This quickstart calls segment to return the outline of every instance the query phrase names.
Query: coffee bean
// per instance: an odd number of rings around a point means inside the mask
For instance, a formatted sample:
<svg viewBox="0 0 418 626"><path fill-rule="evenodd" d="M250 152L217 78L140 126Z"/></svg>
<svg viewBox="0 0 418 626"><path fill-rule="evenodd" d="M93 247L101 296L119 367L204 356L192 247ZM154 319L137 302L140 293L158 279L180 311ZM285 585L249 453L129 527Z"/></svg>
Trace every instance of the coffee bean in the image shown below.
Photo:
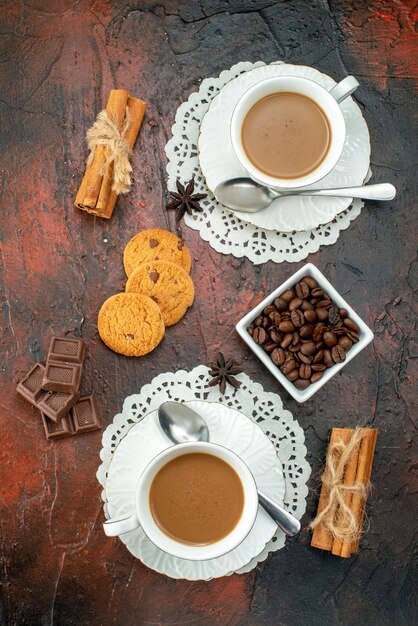
<svg viewBox="0 0 418 626"><path fill-rule="evenodd" d="M312 367L308 364L303 363L300 367L299 370L299 374L300 378L304 379L308 379L310 378L312 373L311 368Z"/></svg>
<svg viewBox="0 0 418 626"><path fill-rule="evenodd" d="M273 341L267 341L263 346L264 350L269 353L277 347L277 343Z"/></svg>
<svg viewBox="0 0 418 626"><path fill-rule="evenodd" d="M345 351L347 352L352 347L353 343L349 337L347 336L341 336L338 340L338 345L339 345L344 348Z"/></svg>
<svg viewBox="0 0 418 626"><path fill-rule="evenodd" d="M247 329L246 329L248 334L251 336L253 335L254 329L253 327L247 327Z"/></svg>
<svg viewBox="0 0 418 626"><path fill-rule="evenodd" d="M303 343L300 350L304 355L309 356L313 355L315 351L315 342L310 340L304 343Z"/></svg>
<svg viewBox="0 0 418 626"><path fill-rule="evenodd" d="M298 346L300 343L300 335L296 332L294 332L292 338L292 345L294 346Z"/></svg>
<svg viewBox="0 0 418 626"><path fill-rule="evenodd" d="M331 351L328 349L324 349L323 354L324 352L323 361L326 366L326 367L330 367L334 365L334 362L331 355Z"/></svg>
<svg viewBox="0 0 418 626"><path fill-rule="evenodd" d="M272 361L276 366L280 366L284 364L285 360L285 353L283 349L279 348L275 348L272 352L270 357Z"/></svg>
<svg viewBox="0 0 418 626"><path fill-rule="evenodd" d="M315 348L317 351L322 349L324 346L324 342L322 340L315 342Z"/></svg>
<svg viewBox="0 0 418 626"><path fill-rule="evenodd" d="M323 290L318 287L315 288L311 290L311 296L315 298L319 298L323 297L324 294Z"/></svg>
<svg viewBox="0 0 418 626"><path fill-rule="evenodd" d="M276 344L280 343L282 339L282 335L278 332L276 328L273 328L269 333L271 341L275 342Z"/></svg>
<svg viewBox="0 0 418 626"><path fill-rule="evenodd" d="M305 389L310 385L310 381L305 379L300 379L300 378L293 382L293 383L296 388L300 390L304 390Z"/></svg>
<svg viewBox="0 0 418 626"><path fill-rule="evenodd" d="M269 318L271 321L273 325L278 326L278 325L281 321L281 315L279 312L275 311L269 314Z"/></svg>
<svg viewBox="0 0 418 626"><path fill-rule="evenodd" d="M338 310L335 306L331 306L328 312L329 321L332 325L336 325L341 319L341 317Z"/></svg>
<svg viewBox="0 0 418 626"><path fill-rule="evenodd" d="M287 375L287 379L292 382L298 379L299 377L299 372L297 368L294 369L294 370Z"/></svg>
<svg viewBox="0 0 418 626"><path fill-rule="evenodd" d="M271 322L268 316L263 316L262 325L263 328L266 329L271 325Z"/></svg>
<svg viewBox="0 0 418 626"><path fill-rule="evenodd" d="M289 311L285 311L281 313L282 319L282 321L290 320L291 314Z"/></svg>
<svg viewBox="0 0 418 626"><path fill-rule="evenodd" d="M346 356L346 352L345 352L344 348L339 345L335 345L332 349L331 351L332 359L333 359L335 363L341 363L345 360Z"/></svg>
<svg viewBox="0 0 418 626"><path fill-rule="evenodd" d="M301 299L296 297L289 302L289 306L288 307L290 312L291 312L297 309L301 306L302 302L302 300Z"/></svg>
<svg viewBox="0 0 418 626"><path fill-rule="evenodd" d="M332 303L330 300L322 299L318 301L316 306L318 310L318 308L322 308L328 310L332 307Z"/></svg>
<svg viewBox="0 0 418 626"><path fill-rule="evenodd" d="M274 300L274 305L279 312L283 311L287 309L287 301L282 298L278 297Z"/></svg>
<svg viewBox="0 0 418 626"><path fill-rule="evenodd" d="M299 298L304 299L308 297L310 293L310 291L309 286L305 283L307 282L300 282L296 285L295 290L296 294Z"/></svg>
<svg viewBox="0 0 418 626"><path fill-rule="evenodd" d="M319 298L310 298L309 302L314 306L316 306L316 305L319 300Z"/></svg>
<svg viewBox="0 0 418 626"><path fill-rule="evenodd" d="M303 338L307 338L312 336L313 330L313 325L311 324L304 324L300 329L300 337Z"/></svg>
<svg viewBox="0 0 418 626"><path fill-rule="evenodd" d="M351 340L353 343L357 343L359 340L359 336L356 332L349 330L347 333L347 335Z"/></svg>
<svg viewBox="0 0 418 626"><path fill-rule="evenodd" d="M344 321L344 325L350 330L356 332L354 333L359 333L360 331L360 330L356 323L349 318L345 318Z"/></svg>
<svg viewBox="0 0 418 626"><path fill-rule="evenodd" d="M297 363L295 359L291 357L287 358L281 369L284 375L286 376L291 372L297 367Z"/></svg>
<svg viewBox="0 0 418 626"><path fill-rule="evenodd" d="M317 323L314 328L313 332L312 337L315 342L322 340L324 334L326 330L326 328L325 324L321 323Z"/></svg>
<svg viewBox="0 0 418 626"><path fill-rule="evenodd" d="M293 324L296 328L303 326L305 320L304 315L300 309L297 309L291 312L291 320Z"/></svg>
<svg viewBox="0 0 418 626"><path fill-rule="evenodd" d="M324 354L323 350L319 350L314 356L314 360L313 361L315 364L320 362L323 360Z"/></svg>
<svg viewBox="0 0 418 626"><path fill-rule="evenodd" d="M349 333L348 329L343 326L341 326L337 325L339 326L334 326L333 329L332 329L334 333L340 336L341 335L347 335L348 331ZM340 321L339 324L341 323Z"/></svg>
<svg viewBox="0 0 418 626"><path fill-rule="evenodd" d="M294 289L289 289L280 295L279 297L287 303L289 303L295 296L295 292L292 290Z"/></svg>
<svg viewBox="0 0 418 626"><path fill-rule="evenodd" d="M263 344L266 340L267 338L267 334L265 330L261 327L260 326L254 329L253 337L253 340L259 345Z"/></svg>
<svg viewBox="0 0 418 626"><path fill-rule="evenodd" d="M313 356L311 355L306 355L302 353L304 352L299 351L297 354L297 355L299 359L302 363L308 364L312 363L313 359Z"/></svg>
<svg viewBox="0 0 418 626"><path fill-rule="evenodd" d="M286 349L292 342L293 336L291 333L287 333L283 338L283 339L280 344L280 346L284 349Z"/></svg>
<svg viewBox="0 0 418 626"><path fill-rule="evenodd" d="M316 321L317 317L316 313L313 309L304 310L304 315L307 322L312 323ZM303 303L302 305L302 310L303 308Z"/></svg>
<svg viewBox="0 0 418 626"><path fill-rule="evenodd" d="M323 322L327 320L328 320L328 311L324 308L317 308L316 311L317 319Z"/></svg>
<svg viewBox="0 0 418 626"><path fill-rule="evenodd" d="M339 311L340 316L343 318L349 317L348 316L348 311L346 309L342 308L340 308Z"/></svg>
<svg viewBox="0 0 418 626"><path fill-rule="evenodd" d="M318 382L322 377L324 372L322 371L315 371L310 378L310 382L313 383Z"/></svg>
<svg viewBox="0 0 418 626"><path fill-rule="evenodd" d="M264 308L263 313L265 316L269 316L271 312L272 313L276 311L276 310L275 306L271 305L269 305Z"/></svg>
<svg viewBox="0 0 418 626"><path fill-rule="evenodd" d="M293 344L289 346L288 350L294 354L295 353L299 351L299 346L297 345L293 345Z"/></svg>
<svg viewBox="0 0 418 626"><path fill-rule="evenodd" d="M322 371L326 370L326 365L322 363L315 363L311 365L312 370L315 371Z"/></svg>
<svg viewBox="0 0 418 626"><path fill-rule="evenodd" d="M295 326L294 325L290 320L286 320L281 322L278 327L280 331L286 333L290 333L294 331L295 330Z"/></svg>
<svg viewBox="0 0 418 626"><path fill-rule="evenodd" d="M318 286L316 280L310 276L306 276L300 280L303 282L307 284L310 289L314 289Z"/></svg>
<svg viewBox="0 0 418 626"><path fill-rule="evenodd" d="M336 334L332 331L326 331L323 336L323 339L327 347L330 348L336 345L337 343L337 338Z"/></svg>
<svg viewBox="0 0 418 626"><path fill-rule="evenodd" d="M300 306L301 310L305 313L307 311L313 311L314 309L314 305L313 305L307 300L303 300L301 307Z"/></svg>
<svg viewBox="0 0 418 626"><path fill-rule="evenodd" d="M261 316L257 316L254 321L253 323L255 327L261 326L263 321L263 317Z"/></svg>

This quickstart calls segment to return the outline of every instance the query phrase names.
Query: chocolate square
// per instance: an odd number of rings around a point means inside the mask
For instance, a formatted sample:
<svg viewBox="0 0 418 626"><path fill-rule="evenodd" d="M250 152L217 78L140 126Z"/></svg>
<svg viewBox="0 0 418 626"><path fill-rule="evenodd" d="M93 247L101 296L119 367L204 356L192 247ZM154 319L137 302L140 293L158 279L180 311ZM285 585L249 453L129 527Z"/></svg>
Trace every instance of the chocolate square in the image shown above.
<svg viewBox="0 0 418 626"><path fill-rule="evenodd" d="M51 340L48 353L47 362L52 361L58 362L71 363L82 365L85 355L85 343L80 339L61 337L53 337Z"/></svg>
<svg viewBox="0 0 418 626"><path fill-rule="evenodd" d="M46 391L37 404L37 406L47 417L56 422L60 421L68 412L71 407L76 403L80 396L80 392L72 393Z"/></svg>
<svg viewBox="0 0 418 626"><path fill-rule="evenodd" d="M42 418L45 432L47 439L58 439L62 438L67 437L73 434L73 424L70 415L68 414L61 419L58 423L52 420L46 415L41 411Z"/></svg>
<svg viewBox="0 0 418 626"><path fill-rule="evenodd" d="M72 393L78 391L81 382L82 368L81 366L72 363L52 362L48 360L46 366L42 382L42 387L46 390Z"/></svg>
<svg viewBox="0 0 418 626"><path fill-rule="evenodd" d="M36 406L38 402L44 393L42 386L42 382L45 370L44 364L36 363L18 384L16 390L19 394L32 404Z"/></svg>
<svg viewBox="0 0 418 626"><path fill-rule="evenodd" d="M93 394L82 397L76 402L71 411L74 424L75 433L84 432L99 429L101 428L97 403Z"/></svg>

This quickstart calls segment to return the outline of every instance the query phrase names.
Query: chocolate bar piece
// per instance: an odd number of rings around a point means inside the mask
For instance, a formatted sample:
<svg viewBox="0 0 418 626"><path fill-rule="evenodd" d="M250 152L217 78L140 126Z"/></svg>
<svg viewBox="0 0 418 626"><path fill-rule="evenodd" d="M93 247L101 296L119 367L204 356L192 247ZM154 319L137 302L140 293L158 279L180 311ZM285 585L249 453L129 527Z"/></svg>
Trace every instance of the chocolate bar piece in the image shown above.
<svg viewBox="0 0 418 626"><path fill-rule="evenodd" d="M45 371L42 382L43 389L51 391L74 393L79 389L81 381L82 371L81 365L71 363L53 362L47 360Z"/></svg>
<svg viewBox="0 0 418 626"><path fill-rule="evenodd" d="M80 392L70 393L46 391L37 404L37 407L48 417L55 422L59 422L68 412L71 407L77 402L80 397Z"/></svg>
<svg viewBox="0 0 418 626"><path fill-rule="evenodd" d="M32 404L36 406L38 402L44 393L42 386L42 382L45 370L44 364L36 363L18 384L16 389L19 394Z"/></svg>
<svg viewBox="0 0 418 626"><path fill-rule="evenodd" d="M61 337L52 337L50 344L47 358L47 362L53 362L74 363L82 366L85 356L85 343L80 339Z"/></svg>
<svg viewBox="0 0 418 626"><path fill-rule="evenodd" d="M47 439L58 439L66 437L72 435L74 431L72 422L71 417L69 414L63 417L59 423L55 422L42 412L41 413L45 432Z"/></svg>
<svg viewBox="0 0 418 626"><path fill-rule="evenodd" d="M75 433L84 432L99 429L101 428L98 408L96 400L93 394L80 398L73 407L71 412L73 420Z"/></svg>
<svg viewBox="0 0 418 626"><path fill-rule="evenodd" d="M79 390L82 374L82 368L85 356L85 343L80 339L61 337L53 337L50 343L46 365L46 369L41 386L46 390L73 393Z"/></svg>

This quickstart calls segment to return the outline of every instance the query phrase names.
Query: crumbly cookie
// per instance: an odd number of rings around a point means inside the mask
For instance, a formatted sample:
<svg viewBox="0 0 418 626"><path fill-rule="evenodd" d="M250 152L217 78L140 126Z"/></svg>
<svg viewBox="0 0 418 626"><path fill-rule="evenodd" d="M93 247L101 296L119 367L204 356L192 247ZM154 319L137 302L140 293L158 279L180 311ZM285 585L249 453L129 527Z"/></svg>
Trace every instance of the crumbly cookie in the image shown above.
<svg viewBox="0 0 418 626"><path fill-rule="evenodd" d="M136 267L141 264L149 261L160 260L169 261L179 265L189 272L191 267L191 259L189 251L181 239L170 232L160 229L149 229L139 233L129 241L124 251L124 266L128 278Z"/></svg>
<svg viewBox="0 0 418 626"><path fill-rule="evenodd" d="M107 346L115 352L128 356L142 356L152 351L161 341L165 332L164 324L159 306L148 296L135 293L120 293L110 297L103 303L98 316L98 329L100 337Z"/></svg>
<svg viewBox="0 0 418 626"><path fill-rule="evenodd" d="M183 268L176 264L166 261L151 261L142 264L134 270L127 281L126 292L131 293L142 293L152 298L160 307L163 319L166 326L171 326L181 319L189 306L193 303L194 297L194 287L193 282L189 275Z"/></svg>

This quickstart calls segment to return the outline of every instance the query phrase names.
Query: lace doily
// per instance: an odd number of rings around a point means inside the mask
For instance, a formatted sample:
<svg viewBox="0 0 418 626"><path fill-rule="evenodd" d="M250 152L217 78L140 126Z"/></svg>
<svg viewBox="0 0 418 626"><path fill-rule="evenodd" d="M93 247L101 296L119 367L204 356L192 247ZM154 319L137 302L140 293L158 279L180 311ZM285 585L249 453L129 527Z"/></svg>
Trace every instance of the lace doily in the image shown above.
<svg viewBox="0 0 418 626"><path fill-rule="evenodd" d="M285 233L263 230L239 219L222 208L207 187L199 164L197 147L200 124L214 97L226 83L246 72L266 64L262 62L241 62L224 71L216 78L208 78L203 80L198 92L194 92L178 109L172 131L172 137L164 148L167 156L168 189L175 191L175 180L188 181L195 175L195 193L208 193L208 198L201 203L204 212L184 215L185 223L190 227L199 231L201 237L217 251L224 254L232 254L237 257L247 256L254 264L261 264L271 260L277 263L286 262L298 262L318 250L321 245L330 245L336 242L341 231L349 227L351 221L358 216L364 203L355 199L350 207L338 214L333 221L309 231L289 233Z"/></svg>
<svg viewBox="0 0 418 626"><path fill-rule="evenodd" d="M308 490L306 484L311 472L310 466L306 459L305 439L303 430L289 411L284 409L281 399L277 394L265 391L261 385L251 380L244 372L235 377L242 382L238 390L228 387L225 396L221 395L218 389L207 387L209 376L207 367L201 365L188 372L181 369L175 373L163 373L155 377L150 384L145 385L138 394L132 395L125 399L122 412L116 415L103 434L100 456L102 462L97 471L98 482L105 488L108 469L115 449L133 425L140 421L146 414L158 408L161 403L168 400L180 401L199 400L218 402L238 410L258 424L273 443L282 462L286 488L284 502L287 509L299 520L305 511ZM248 572L260 562L265 560L270 552L278 550L284 546L285 540L284 534L279 530L263 551L238 573ZM108 517L105 494L103 490L102 497L106 517Z"/></svg>

